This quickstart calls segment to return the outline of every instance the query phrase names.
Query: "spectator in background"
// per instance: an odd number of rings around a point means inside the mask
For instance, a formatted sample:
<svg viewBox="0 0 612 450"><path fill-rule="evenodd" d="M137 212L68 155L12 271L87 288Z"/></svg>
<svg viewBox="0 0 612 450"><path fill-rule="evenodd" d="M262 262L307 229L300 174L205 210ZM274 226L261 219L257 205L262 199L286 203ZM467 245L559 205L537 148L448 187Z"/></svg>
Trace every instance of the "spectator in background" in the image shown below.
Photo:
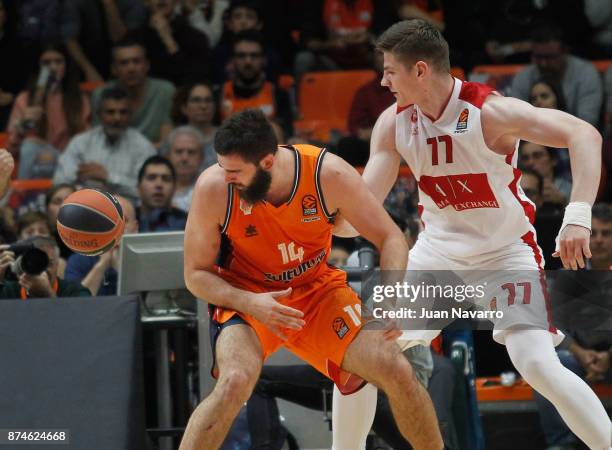
<svg viewBox="0 0 612 450"><path fill-rule="evenodd" d="M61 239L57 231L57 218L61 205L68 196L76 191L76 187L72 184L64 183L51 187L45 196L46 213L48 218L52 233L52 235L56 240L60 249L60 254L62 258L66 259L73 253L65 244Z"/></svg>
<svg viewBox="0 0 612 450"><path fill-rule="evenodd" d="M596 203L592 210L592 227L590 268L599 273L579 272L572 273L563 272L558 276L553 287L554 291L565 294L565 302L572 305L567 315L572 317L567 323L578 324L574 329L562 329L566 337L557 348L557 354L562 364L584 379L590 382L612 381L611 363L612 359L612 332L608 327L596 326L608 317L603 313L609 307L610 291L612 279L609 274L612 267L612 205L604 203ZM540 417L540 421L546 440L548 450L558 449L567 450L578 448L578 440L569 429L553 405L534 390L534 396ZM557 305L556 314L560 316ZM595 322L590 321L595 317Z"/></svg>
<svg viewBox="0 0 612 450"><path fill-rule="evenodd" d="M543 180L542 189L543 207L561 208L566 205L570 195L572 186L570 181L561 176L556 175L555 168L557 161L556 155L552 149L541 145L523 141L519 147L519 160L522 168L528 168L540 174Z"/></svg>
<svg viewBox="0 0 612 450"><path fill-rule="evenodd" d="M354 166L365 166L369 156L369 143L373 127L380 114L388 107L395 102L395 97L387 87L381 86L380 82L383 70L382 54L378 53L374 56L376 75L372 80L357 90L352 101L348 119L348 128L351 136L342 138L338 143L338 155Z"/></svg>
<svg viewBox="0 0 612 450"><path fill-rule="evenodd" d="M65 148L72 136L86 129L90 120L90 109L88 97L80 91L77 75L63 45L56 43L49 43L44 46L38 59L39 69L30 81L28 90L19 94L15 101L9 120L9 149L20 161L18 178L51 178L58 156Z"/></svg>
<svg viewBox="0 0 612 450"><path fill-rule="evenodd" d="M19 241L35 237L50 237L54 239L52 235L52 230L48 216L44 213L39 211L30 211L19 216L17 223L17 237ZM63 278L66 266L66 260L60 256L57 265L57 275Z"/></svg>
<svg viewBox="0 0 612 450"><path fill-rule="evenodd" d="M102 81L108 77L110 64L109 58L111 45L118 43L127 35L128 31L135 29L143 25L145 21L146 13L142 0L64 0L62 9L61 26L62 34L71 55L88 81Z"/></svg>
<svg viewBox="0 0 612 450"><path fill-rule="evenodd" d="M4 149L0 149L0 200L2 200L8 191L10 187L11 176L14 169L14 158L8 151Z"/></svg>
<svg viewBox="0 0 612 450"><path fill-rule="evenodd" d="M38 211L30 211L19 216L17 223L18 239L22 240L37 236L43 236L47 237L51 236L51 228L48 217L45 213Z"/></svg>
<svg viewBox="0 0 612 450"><path fill-rule="evenodd" d="M183 126L177 128L171 132L168 138L170 148L167 155L168 160L172 163L176 174L176 184L174 194L172 198L172 206L182 210L188 212L191 204L194 187L198 177L202 170L203 157L204 139L200 132L195 128L188 126Z"/></svg>
<svg viewBox="0 0 612 450"><path fill-rule="evenodd" d="M150 63L150 75L167 80L176 85L180 85L191 81L209 78L211 63L208 39L205 34L191 26L186 18L176 12L177 0L147 0L145 4L148 9L149 15L148 23L137 32L146 48Z"/></svg>
<svg viewBox="0 0 612 450"><path fill-rule="evenodd" d="M5 129L15 96L24 88L28 75L29 60L28 58L29 52L24 54L23 45L18 35L18 20L16 8L13 2L5 0L0 0L0 60L10 64L10 70L4 70L0 71L0 129Z"/></svg>
<svg viewBox="0 0 612 450"><path fill-rule="evenodd" d="M224 83L222 91L222 97L220 103L220 111L223 121L235 113L250 108L258 108L265 114L268 119L278 123L286 136L291 136L293 131L292 126L292 114L288 94L271 81L266 80L265 68L266 64L265 49L262 36L259 32L252 30L246 30L237 34L234 42L233 51L234 75L232 79Z"/></svg>
<svg viewBox="0 0 612 450"><path fill-rule="evenodd" d="M96 89L92 95L92 105L97 111L100 105L100 97L104 89L108 87L120 87L127 92L131 114L129 125L139 131L155 144L160 143L172 127L170 117L170 112L175 88L170 82L154 78L148 77L149 65L145 48L138 40L126 39L114 45L112 55L113 55L112 70L115 79ZM98 124L96 119L93 124Z"/></svg>
<svg viewBox="0 0 612 450"><path fill-rule="evenodd" d="M514 77L510 94L528 102L531 88L536 81L542 78L546 78L559 84L562 88L568 112L584 120L597 127L599 123L603 94L601 78L596 69L590 62L569 54L560 29L554 25L548 24L535 29L532 38L532 59L533 63L525 68Z"/></svg>
<svg viewBox="0 0 612 450"><path fill-rule="evenodd" d="M546 79L540 79L534 83L531 88L529 102L534 106L544 108L557 109L563 111L567 111L565 100L562 91L561 87L557 82ZM565 178L569 181L571 180L571 171L569 153L567 149L557 149L556 156L557 154L558 164L556 168L557 173Z"/></svg>
<svg viewBox="0 0 612 450"><path fill-rule="evenodd" d="M78 183L89 186L107 186L119 193L133 199L138 197L135 181L138 169L147 158L156 153L155 147L140 132L128 126L130 118L130 104L127 93L120 88L111 86L101 93L98 113L101 124L86 132L75 137L60 158L53 179L53 184L68 183Z"/></svg>
<svg viewBox="0 0 612 450"><path fill-rule="evenodd" d="M156 155L147 159L142 166L138 174L138 188L140 196L140 205L137 209L137 216L140 232L182 231L185 227L187 215L184 211L172 206L172 200L176 186L176 172L169 160L161 156Z"/></svg>
<svg viewBox="0 0 612 450"><path fill-rule="evenodd" d="M259 9L260 5L256 0L236 0L231 2L226 12L225 30L221 40L218 45L214 48L213 55L213 61L215 62L214 73L214 82L221 84L234 76L233 56L234 44L236 36L240 33L247 30L253 30L261 32L263 24ZM265 47L266 71L266 78L271 81L276 81L280 71L280 58L276 52L270 47Z"/></svg>
<svg viewBox="0 0 612 450"><path fill-rule="evenodd" d="M594 59L608 59L612 58L612 2L605 0L584 0L585 14L593 30L592 37L592 43L594 47L594 53L590 56Z"/></svg>
<svg viewBox="0 0 612 450"><path fill-rule="evenodd" d="M445 27L443 10L442 9L442 1L416 0L400 0L398 7L398 16L400 20L417 19L422 19L428 21L433 25L441 32L443 32Z"/></svg>
<svg viewBox="0 0 612 450"><path fill-rule="evenodd" d="M201 133L204 140L203 149L203 161L202 170L216 163L217 159L214 149L214 139L217 129L213 122L215 120L216 110L215 98L211 87L208 83L200 82L180 87L174 96L172 110L172 120L175 126L188 125L196 129Z"/></svg>
<svg viewBox="0 0 612 450"><path fill-rule="evenodd" d="M215 47L220 41L223 31L223 20L225 12L230 5L230 0L208 0L204 1L198 0L182 0L181 7L181 11L188 19L191 26L204 33L207 37L211 47Z"/></svg>
<svg viewBox="0 0 612 450"><path fill-rule="evenodd" d="M119 255L119 241L116 245L112 250L108 251L98 256L87 256L75 253L68 258L65 276L65 280L75 283L79 283L88 288L93 296L117 295ZM122 208L125 221L124 234L132 234L138 232L138 224L134 207L130 201L123 196L115 195Z"/></svg>
<svg viewBox="0 0 612 450"><path fill-rule="evenodd" d="M5 251L5 247L0 250L0 270L0 299L20 299L25 300L31 298L79 297L91 295L88 289L79 284L64 281L58 273L59 255L59 249L53 237L35 236L30 241L38 248L46 253L49 259L49 264L46 270L39 275L32 275L24 273L19 276L17 281L10 281L5 279L6 268L14 261L14 253Z"/></svg>
<svg viewBox="0 0 612 450"><path fill-rule="evenodd" d="M301 35L304 50L296 55L295 64L295 76L298 83L305 72L321 70L341 70L369 68L371 63L373 36L379 33L396 21L397 17L391 1L383 0L315 0L308 5Z"/></svg>

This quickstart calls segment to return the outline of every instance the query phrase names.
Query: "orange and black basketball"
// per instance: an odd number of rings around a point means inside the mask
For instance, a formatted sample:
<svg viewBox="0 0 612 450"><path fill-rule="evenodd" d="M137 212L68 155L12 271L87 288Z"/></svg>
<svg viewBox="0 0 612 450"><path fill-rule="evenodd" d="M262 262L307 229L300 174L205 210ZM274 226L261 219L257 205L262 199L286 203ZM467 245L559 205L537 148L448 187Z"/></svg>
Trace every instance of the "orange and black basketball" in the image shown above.
<svg viewBox="0 0 612 450"><path fill-rule="evenodd" d="M122 209L120 204L115 197L103 191L95 189L82 189L68 196L63 203L59 211L57 221L57 230L64 243L73 251L81 254L91 256L98 255L112 248L122 236L125 223Z"/></svg>

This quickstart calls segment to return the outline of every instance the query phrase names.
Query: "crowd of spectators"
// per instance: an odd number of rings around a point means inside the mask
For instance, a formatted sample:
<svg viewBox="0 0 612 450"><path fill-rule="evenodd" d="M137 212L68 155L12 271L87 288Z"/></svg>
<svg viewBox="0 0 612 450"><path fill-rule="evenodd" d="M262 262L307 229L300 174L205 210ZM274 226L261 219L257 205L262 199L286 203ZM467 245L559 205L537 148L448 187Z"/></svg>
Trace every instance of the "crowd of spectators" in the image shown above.
<svg viewBox="0 0 612 450"><path fill-rule="evenodd" d="M395 101L391 93L379 84L383 61L372 49L377 35L398 19L425 18L445 34L451 48L451 66L462 68L468 79L475 65L522 64L502 93L527 101L538 107L559 109L577 116L597 127L604 136L602 182L597 201L604 206L612 201L612 64L596 65L594 61L612 60L612 2L604 0L568 0L544 1L514 0L457 2L446 0L273 0L0 0L0 57L7 65L0 75L0 127L6 131L6 150L0 154L0 244L35 238L54 263L37 280L17 279L2 291L22 295L19 286L34 295L115 294L117 283L117 249L93 258L73 254L58 238L55 223L60 204L69 194L82 187L101 187L117 195L126 215L126 232L183 230L197 176L216 161L214 138L218 125L235 112L252 107L263 109L283 142L293 144L309 141L294 125L301 118L299 86L306 72L369 69L378 75L355 92L344 133L313 143L329 148L357 167L367 163L370 136L378 114ZM560 267L559 261L549 257L554 250L554 238L572 190L569 151L522 141L518 150L523 190L537 207L535 226L550 269ZM412 177L400 177L384 205L392 216L408 233L417 221L418 186ZM10 175L17 180L51 179L53 187L44 193L44 200L25 205L11 202ZM15 256L4 247L0 247L0 282ZM353 246L337 245L334 256L343 265ZM294 84L281 83L281 77L289 75Z"/></svg>

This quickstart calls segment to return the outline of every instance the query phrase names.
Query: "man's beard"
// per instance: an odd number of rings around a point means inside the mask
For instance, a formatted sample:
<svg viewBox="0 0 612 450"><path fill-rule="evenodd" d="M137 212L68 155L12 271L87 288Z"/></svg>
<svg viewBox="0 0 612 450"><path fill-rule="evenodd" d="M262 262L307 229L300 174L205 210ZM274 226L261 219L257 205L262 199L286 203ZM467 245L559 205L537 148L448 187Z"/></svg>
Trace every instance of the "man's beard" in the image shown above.
<svg viewBox="0 0 612 450"><path fill-rule="evenodd" d="M238 190L240 197L252 204L253 204L264 199L269 190L272 179L270 173L260 167L257 167L254 177L251 183L241 190Z"/></svg>

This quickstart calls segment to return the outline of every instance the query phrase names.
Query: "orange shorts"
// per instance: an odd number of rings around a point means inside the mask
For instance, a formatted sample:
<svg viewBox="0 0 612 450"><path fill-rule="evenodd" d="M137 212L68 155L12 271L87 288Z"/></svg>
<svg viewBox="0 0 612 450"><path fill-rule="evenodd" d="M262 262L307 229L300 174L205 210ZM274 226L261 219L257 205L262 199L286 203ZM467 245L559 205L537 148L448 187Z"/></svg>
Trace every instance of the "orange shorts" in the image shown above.
<svg viewBox="0 0 612 450"><path fill-rule="evenodd" d="M227 326L239 323L247 323L254 329L260 341L265 359L282 346L296 355L333 380L344 395L355 392L364 385L365 381L355 375L344 371L340 368L347 348L362 327L361 318L361 301L357 294L346 284L345 274L337 270L330 270L314 281L298 287L294 287L290 295L280 299L281 303L304 312L305 326L300 330L282 329L288 340L284 341L273 333L263 324L251 316L240 312L214 307L211 320L211 341L214 354L216 341L221 330ZM238 288L256 292L274 291L282 289L263 289L261 285L242 281L227 280Z"/></svg>

